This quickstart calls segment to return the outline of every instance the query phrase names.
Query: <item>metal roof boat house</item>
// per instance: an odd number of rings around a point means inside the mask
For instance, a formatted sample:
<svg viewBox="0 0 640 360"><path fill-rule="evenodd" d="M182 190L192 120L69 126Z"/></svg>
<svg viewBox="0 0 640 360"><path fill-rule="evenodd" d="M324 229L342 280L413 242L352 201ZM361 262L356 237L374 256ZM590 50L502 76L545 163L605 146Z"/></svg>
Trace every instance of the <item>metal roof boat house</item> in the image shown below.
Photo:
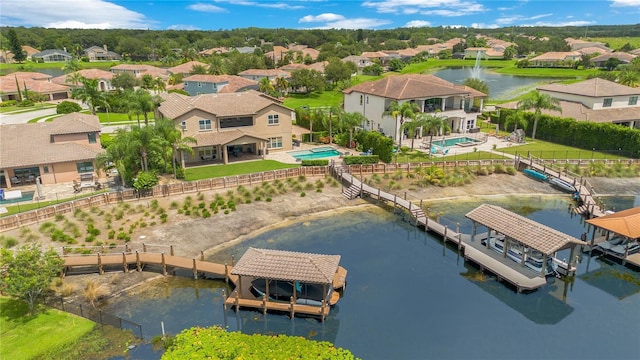
<svg viewBox="0 0 640 360"><path fill-rule="evenodd" d="M241 307L261 309L265 314L268 310L289 313L292 318L296 313L305 315L318 316L324 321L332 306L336 304L346 284L346 270L339 265L340 256L253 248L249 248L233 268L230 274L238 276L237 285L225 302L225 306L235 306L237 310Z"/></svg>

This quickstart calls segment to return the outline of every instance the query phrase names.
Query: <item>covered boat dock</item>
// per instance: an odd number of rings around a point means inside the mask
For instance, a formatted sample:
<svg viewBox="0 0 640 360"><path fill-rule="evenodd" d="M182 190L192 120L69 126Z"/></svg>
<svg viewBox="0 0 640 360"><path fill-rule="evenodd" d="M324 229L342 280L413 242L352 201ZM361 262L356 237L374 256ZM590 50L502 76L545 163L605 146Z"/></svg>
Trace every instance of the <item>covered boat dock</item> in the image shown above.
<svg viewBox="0 0 640 360"><path fill-rule="evenodd" d="M523 254L519 267L524 268L528 251L536 250L543 255L542 268L538 276L543 277L546 272L547 259L554 256L557 251L567 249L571 250L568 264L555 260L566 275L574 275L576 270L575 263L576 259L575 252L576 246L585 244L583 241L517 214L495 205L484 204L464 215L473 221L473 230L472 239L477 238L477 224L487 227L489 233L485 246L489 248L489 237L495 233L505 235L502 257L506 258L509 249L514 242L524 245Z"/></svg>
<svg viewBox="0 0 640 360"><path fill-rule="evenodd" d="M260 309L264 312L270 310L290 313L291 318L297 313L308 315L318 316L323 320L329 313L330 307L338 301L346 283L346 270L339 266L340 256L254 248L249 248L234 267L230 274L238 277L237 285L225 302L225 306L246 307ZM272 295L276 289L282 292L282 286L270 289L270 285L278 282L288 284L292 295L285 300ZM314 286L321 295L313 301L308 297L305 290ZM252 282L261 284L261 289L257 291L256 287L252 288Z"/></svg>
<svg viewBox="0 0 640 360"><path fill-rule="evenodd" d="M608 240L612 233L626 238L625 249L625 254L620 256L612 252L604 252L607 254L622 259L623 263L628 262L636 266L640 267L640 253L628 254L629 244L640 239L640 206L603 216L586 220L587 223L594 226L590 242L592 248L596 242L596 229L599 228L606 231L605 238L600 240Z"/></svg>

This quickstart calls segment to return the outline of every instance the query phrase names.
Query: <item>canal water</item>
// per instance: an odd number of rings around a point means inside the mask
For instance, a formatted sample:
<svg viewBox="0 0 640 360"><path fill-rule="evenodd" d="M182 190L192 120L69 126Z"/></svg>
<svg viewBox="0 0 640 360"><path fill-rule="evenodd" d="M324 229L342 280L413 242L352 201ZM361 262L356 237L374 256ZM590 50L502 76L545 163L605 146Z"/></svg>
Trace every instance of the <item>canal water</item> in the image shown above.
<svg viewBox="0 0 640 360"><path fill-rule="evenodd" d="M296 318L253 311L223 311L223 281L191 280L187 271L183 277L167 277L139 288L109 303L104 310L142 324L145 339L161 334L163 324L166 332L173 334L192 326L221 325L229 330L252 333L297 335L316 340L326 340L348 349L361 359L380 359L559 358L574 359L597 358L636 358L640 328L640 275L618 263L586 253L582 253L575 281L567 282L552 277L541 290L526 294L518 293L492 276L481 273L475 266L464 261L455 248L443 245L441 240L412 226L400 216L375 207L321 218L270 231L212 256L209 260L225 262L234 254L237 260L249 246L263 248L341 255L341 263L348 271L346 293L324 323L308 318ZM583 219L569 214L567 197L548 196L514 197L483 197L472 201L449 201L429 204L431 212L439 215L443 223L470 233L472 224L463 215L483 202L498 205L576 237L585 231ZM158 359L162 353L144 346L131 350L131 359ZM639 197L605 199L621 209L640 206Z"/></svg>
<svg viewBox="0 0 640 360"><path fill-rule="evenodd" d="M493 72L484 68L479 69L480 80L484 81L489 88L489 98L493 100L506 100L515 98L530 91L535 90L535 87L541 84L562 80L557 78L545 78L505 75ZM448 68L432 74L455 84L461 85L466 79L471 78L474 71L473 67L460 67L456 68Z"/></svg>

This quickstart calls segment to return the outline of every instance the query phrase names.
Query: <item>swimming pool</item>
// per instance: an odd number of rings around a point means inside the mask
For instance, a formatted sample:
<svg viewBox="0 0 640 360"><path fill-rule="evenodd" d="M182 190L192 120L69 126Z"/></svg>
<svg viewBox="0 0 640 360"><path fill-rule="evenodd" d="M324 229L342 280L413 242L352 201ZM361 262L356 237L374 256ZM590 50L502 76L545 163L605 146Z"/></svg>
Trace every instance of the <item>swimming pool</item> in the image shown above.
<svg viewBox="0 0 640 360"><path fill-rule="evenodd" d="M456 138L451 138L443 140L439 140L433 141L433 145L436 145L441 147L444 146L448 147L457 145L458 144L465 144L461 146L467 146L476 143L477 143L481 142L477 140L472 138L466 137L458 137Z"/></svg>
<svg viewBox="0 0 640 360"><path fill-rule="evenodd" d="M289 152L287 153L297 159L304 160L325 158L328 157L340 155L340 152L331 147L318 147L320 148L315 148L307 150Z"/></svg>
<svg viewBox="0 0 640 360"><path fill-rule="evenodd" d="M22 191L21 193L21 197L12 199L4 199L0 200L0 205L17 203L20 202L29 201L33 200L33 197L35 192L33 191Z"/></svg>

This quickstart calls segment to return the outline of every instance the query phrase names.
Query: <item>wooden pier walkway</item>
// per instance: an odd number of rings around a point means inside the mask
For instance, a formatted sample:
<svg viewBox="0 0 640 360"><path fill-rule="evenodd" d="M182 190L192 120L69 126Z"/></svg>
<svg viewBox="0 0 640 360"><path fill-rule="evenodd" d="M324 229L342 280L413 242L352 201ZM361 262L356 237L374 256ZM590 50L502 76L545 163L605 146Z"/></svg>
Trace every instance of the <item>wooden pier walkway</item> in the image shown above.
<svg viewBox="0 0 640 360"><path fill-rule="evenodd" d="M469 234L462 234L452 230L436 221L428 218L420 206L398 196L367 185L349 173L336 168L336 175L349 185L343 189L343 195L350 199L360 196L368 196L392 204L394 208L400 208L406 210L410 215L415 225L442 236L444 242L448 241L456 244L463 253L465 259L476 263L481 269L489 271L497 275L499 280L503 280L515 286L517 291L531 291L546 285L546 279L526 268L516 267L509 263L510 260L501 258L500 255L480 245L480 240L471 238Z"/></svg>
<svg viewBox="0 0 640 360"><path fill-rule="evenodd" d="M604 216L605 212L601 209L590 190L585 180L569 176L569 175L560 171L547 167L546 164L537 162L533 158L523 159L517 158L516 161L518 168L528 167L554 178L558 178L572 184L578 191L582 204L574 209L575 213L581 215L587 215L590 217L597 217Z"/></svg>
<svg viewBox="0 0 640 360"><path fill-rule="evenodd" d="M147 266L159 266L163 275L167 274L169 269L183 269L192 271L195 280L202 274L222 278L233 283L235 286L238 277L230 273L233 267L226 264L219 264L206 261L202 258L189 258L173 255L173 251L157 253L131 249L127 246L122 252L114 252L120 249L107 248L107 252L99 252L88 254L64 254L60 256L64 261L64 274L70 271L95 272L104 273L106 267L121 267L124 272L128 272L133 268L138 271L142 271Z"/></svg>

